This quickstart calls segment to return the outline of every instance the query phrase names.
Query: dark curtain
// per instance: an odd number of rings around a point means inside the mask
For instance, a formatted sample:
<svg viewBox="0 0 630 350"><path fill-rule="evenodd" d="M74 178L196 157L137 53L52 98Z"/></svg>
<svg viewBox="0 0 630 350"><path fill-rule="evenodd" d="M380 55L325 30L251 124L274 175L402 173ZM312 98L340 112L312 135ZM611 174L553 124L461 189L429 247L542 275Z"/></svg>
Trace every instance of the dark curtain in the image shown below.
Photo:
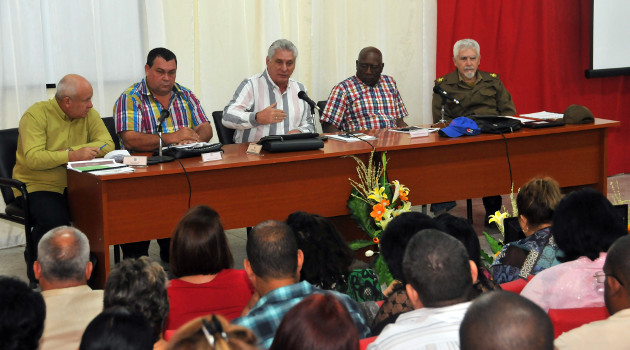
<svg viewBox="0 0 630 350"><path fill-rule="evenodd" d="M472 38L478 41L481 47L481 61L479 69L499 74L505 85L511 93L518 113L529 113L543 110L562 113L569 104L586 105L596 117L621 121L621 126L609 129L608 156L608 175L628 172L630 168L630 118L626 110L630 107L630 76L626 76L586 79L584 72L590 65L591 5L591 0L486 0L478 1L438 0L436 73L438 77L454 70L452 46L455 41L464 38ZM620 33L619 40L626 40L627 33ZM580 171L578 163L574 171Z"/></svg>

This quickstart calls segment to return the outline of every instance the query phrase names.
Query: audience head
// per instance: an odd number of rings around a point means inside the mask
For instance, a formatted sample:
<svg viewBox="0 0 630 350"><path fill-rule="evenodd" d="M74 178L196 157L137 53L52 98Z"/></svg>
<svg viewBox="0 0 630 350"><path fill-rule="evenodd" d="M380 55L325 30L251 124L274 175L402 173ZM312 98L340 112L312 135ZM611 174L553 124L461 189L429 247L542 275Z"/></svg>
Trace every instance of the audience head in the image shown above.
<svg viewBox="0 0 630 350"><path fill-rule="evenodd" d="M297 48L295 46L292 42L286 39L279 39L272 43L268 50L268 54L266 60L267 71L272 81L280 88L286 88L290 77L295 69L295 64L298 54Z"/></svg>
<svg viewBox="0 0 630 350"><path fill-rule="evenodd" d="M613 206L604 195L592 188L583 188L565 195L556 208L552 223L552 232L556 243L565 255L557 258L562 261L572 261L584 255L592 260L597 259L601 252L606 252L615 240L620 237L628 234L628 230Z"/></svg>
<svg viewBox="0 0 630 350"><path fill-rule="evenodd" d="M173 89L176 80L177 62L175 54L166 48L154 48L149 53L147 57L147 62L145 66L145 74L146 78L145 82L150 92L159 96L163 96L170 95Z"/></svg>
<svg viewBox="0 0 630 350"><path fill-rule="evenodd" d="M388 266L393 278L402 282L406 282L402 264L403 255L410 239L420 230L431 228L438 228L437 222L427 215L417 212L406 212L395 217L387 226L381 237L380 244L381 253Z"/></svg>
<svg viewBox="0 0 630 350"><path fill-rule="evenodd" d="M531 301L517 294L506 291L493 291L484 294L477 298L468 309L460 327L460 345L462 350L509 350L513 349L526 350L553 350L554 333L552 324L547 314L537 305Z"/></svg>
<svg viewBox="0 0 630 350"><path fill-rule="evenodd" d="M345 307L337 298L330 294L313 294L304 299L286 313L276 333L270 350L283 349L306 350L328 349L335 350L359 350L359 339L358 332L349 313Z"/></svg>
<svg viewBox="0 0 630 350"><path fill-rule="evenodd" d="M226 235L217 212L208 206L200 205L192 208L184 215L175 228L172 237L170 251L170 264L172 273L177 277L216 274L233 266L233 257L228 244Z"/></svg>
<svg viewBox="0 0 630 350"><path fill-rule="evenodd" d="M363 83L369 86L375 86L380 80L381 73L384 67L382 60L382 54L379 49L372 47L365 47L360 52L356 64L356 75Z"/></svg>
<svg viewBox="0 0 630 350"><path fill-rule="evenodd" d="M246 328L236 325L232 325L223 317L219 315L209 315L194 319L179 328L169 341L167 350L211 350L215 349L220 350L252 350L256 349L256 337L253 332Z"/></svg>
<svg viewBox="0 0 630 350"><path fill-rule="evenodd" d="M80 342L79 350L152 350L154 345L151 326L145 317L140 313L131 311L122 307L114 307L103 311L90 322L84 332Z"/></svg>
<svg viewBox="0 0 630 350"><path fill-rule="evenodd" d="M93 95L93 90L91 84L82 76L74 74L69 74L65 76L58 82L56 91L55 98L59 106L66 115L71 119L85 118L90 110L93 106L91 99Z"/></svg>
<svg viewBox="0 0 630 350"><path fill-rule="evenodd" d="M453 49L453 62L462 78L468 81L472 81L475 79L478 66L480 62L480 46L474 39L461 39L454 44Z"/></svg>
<svg viewBox="0 0 630 350"><path fill-rule="evenodd" d="M75 228L67 226L63 226L52 229L43 235L38 244L38 258L33 267L36 278L40 279L40 284L43 290L62 288L79 285L86 284L92 272L92 264L89 260L89 243L87 238L82 232Z"/></svg>
<svg viewBox="0 0 630 350"><path fill-rule="evenodd" d="M166 289L167 277L165 272L161 266L147 257L142 257L137 259L128 259L124 260L113 268L107 280L104 291L104 310L117 306L141 313L149 322L152 328L153 341L157 342L160 338L169 309L169 303Z"/></svg>
<svg viewBox="0 0 630 350"><path fill-rule="evenodd" d="M346 275L353 260L353 253L336 228L329 220L318 215L298 211L290 214L286 221L295 235L298 248L303 251L304 260L300 274L300 279L325 289L330 289Z"/></svg>
<svg viewBox="0 0 630 350"><path fill-rule="evenodd" d="M455 216L449 213L445 213L440 215L435 219L438 224L441 225L441 230L459 240L465 246L470 260L472 260L479 267L481 267L480 246L478 237L472 225L464 218Z"/></svg>
<svg viewBox="0 0 630 350"><path fill-rule="evenodd" d="M526 236L532 235L540 225L547 224L551 224L554 211L558 204L562 198L561 190L557 182L551 178L533 178L522 186L519 191L516 200L520 223Z"/></svg>
<svg viewBox="0 0 630 350"><path fill-rule="evenodd" d="M43 333L46 313L46 307L43 298L41 294L30 289L28 285L24 282L12 277L0 276L0 340L2 344L2 348L6 350L34 350L39 348L39 341Z"/></svg>
<svg viewBox="0 0 630 350"><path fill-rule="evenodd" d="M609 249L603 269L605 275L604 284L604 292L605 302L608 310L611 315L621 310L630 308L630 293L628 288L630 288L630 258L630 236L626 235L616 240Z"/></svg>
<svg viewBox="0 0 630 350"><path fill-rule="evenodd" d="M403 267L406 279L408 283L406 287L409 297L415 308L423 307L442 307L467 301L470 296L473 282L477 277L477 268L474 262L470 261L464 245L453 237L436 229L426 229L417 233L410 241L405 251L403 259Z"/></svg>
<svg viewBox="0 0 630 350"><path fill-rule="evenodd" d="M290 227L285 223L278 221L269 220L259 224L252 229L248 237L246 245L247 259L244 264L248 274L264 280L285 279L293 279L297 282L299 279L299 272L301 268L303 260L303 253L298 249L295 237Z"/></svg>

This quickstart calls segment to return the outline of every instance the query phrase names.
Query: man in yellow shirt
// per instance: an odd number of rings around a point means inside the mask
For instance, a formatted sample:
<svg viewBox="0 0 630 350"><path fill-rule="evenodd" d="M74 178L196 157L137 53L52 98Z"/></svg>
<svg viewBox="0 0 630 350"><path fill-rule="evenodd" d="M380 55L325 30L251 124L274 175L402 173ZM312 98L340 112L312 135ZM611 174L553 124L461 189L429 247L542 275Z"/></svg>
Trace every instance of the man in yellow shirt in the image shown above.
<svg viewBox="0 0 630 350"><path fill-rule="evenodd" d="M113 141L97 111L93 110L91 100L93 93L90 83L83 77L71 74L64 77L58 82L56 96L50 100L35 103L23 115L19 124L19 134L13 178L25 182L29 196L29 212L33 221L33 243L36 247L43 234L55 227L70 224L67 193L66 163L70 161L90 160L103 155L114 149ZM33 281L32 262L38 258L26 256L28 277ZM14 191L19 204L25 209L24 200L18 191Z"/></svg>

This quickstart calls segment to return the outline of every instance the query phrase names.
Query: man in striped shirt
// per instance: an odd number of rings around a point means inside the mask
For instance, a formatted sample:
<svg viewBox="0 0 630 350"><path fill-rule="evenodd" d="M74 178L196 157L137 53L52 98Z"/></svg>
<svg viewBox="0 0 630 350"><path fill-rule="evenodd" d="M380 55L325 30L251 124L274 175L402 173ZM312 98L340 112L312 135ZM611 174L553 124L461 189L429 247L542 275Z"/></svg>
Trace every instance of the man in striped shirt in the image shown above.
<svg viewBox="0 0 630 350"><path fill-rule="evenodd" d="M320 118L324 132L333 132L387 128L402 127L407 125L403 120L408 114L396 85L395 80L391 77L381 74L384 66L382 59L382 53L376 47L366 47L360 51L356 65L356 75L346 79L332 89L325 108Z"/></svg>
<svg viewBox="0 0 630 350"><path fill-rule="evenodd" d="M162 138L165 144L183 144L210 140L212 136L212 127L199 101L192 91L175 82L177 66L177 59L173 52L164 48L155 48L148 53L145 69L146 78L126 89L115 103L113 112L117 131L121 140L121 147L138 151L151 151L158 148L159 144L158 129L158 120L162 111L167 109L171 116L162 122L163 130Z"/></svg>
<svg viewBox="0 0 630 350"><path fill-rule="evenodd" d="M315 131L310 108L306 102L298 98L298 93L306 90L303 84L290 78L294 70L298 52L294 44L287 39L279 39L270 46L266 60L266 70L262 73L243 80L236 90L232 99L224 109L222 123L227 128L236 129L233 140L237 143L248 142L255 142L265 136L309 132Z"/></svg>
<svg viewBox="0 0 630 350"><path fill-rule="evenodd" d="M459 327L470 304L470 293L477 276L476 264L469 260L467 250L459 240L438 230L426 229L415 234L407 246L403 259L403 271L407 280L406 291L415 310L401 314L394 324L386 326L376 340L368 346L368 350L383 349L393 350L398 349L459 349Z"/></svg>

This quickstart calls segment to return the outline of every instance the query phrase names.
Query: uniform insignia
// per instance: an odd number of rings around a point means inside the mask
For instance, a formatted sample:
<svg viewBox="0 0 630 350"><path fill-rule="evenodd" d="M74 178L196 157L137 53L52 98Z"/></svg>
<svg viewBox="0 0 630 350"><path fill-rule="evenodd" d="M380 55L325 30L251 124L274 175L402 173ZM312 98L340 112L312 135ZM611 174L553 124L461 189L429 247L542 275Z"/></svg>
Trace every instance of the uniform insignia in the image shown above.
<svg viewBox="0 0 630 350"><path fill-rule="evenodd" d="M490 76L494 78L498 77L496 76L498 75L494 73L490 73Z"/></svg>
<svg viewBox="0 0 630 350"><path fill-rule="evenodd" d="M437 79L437 82L440 83L444 80L444 77L441 77Z"/></svg>

